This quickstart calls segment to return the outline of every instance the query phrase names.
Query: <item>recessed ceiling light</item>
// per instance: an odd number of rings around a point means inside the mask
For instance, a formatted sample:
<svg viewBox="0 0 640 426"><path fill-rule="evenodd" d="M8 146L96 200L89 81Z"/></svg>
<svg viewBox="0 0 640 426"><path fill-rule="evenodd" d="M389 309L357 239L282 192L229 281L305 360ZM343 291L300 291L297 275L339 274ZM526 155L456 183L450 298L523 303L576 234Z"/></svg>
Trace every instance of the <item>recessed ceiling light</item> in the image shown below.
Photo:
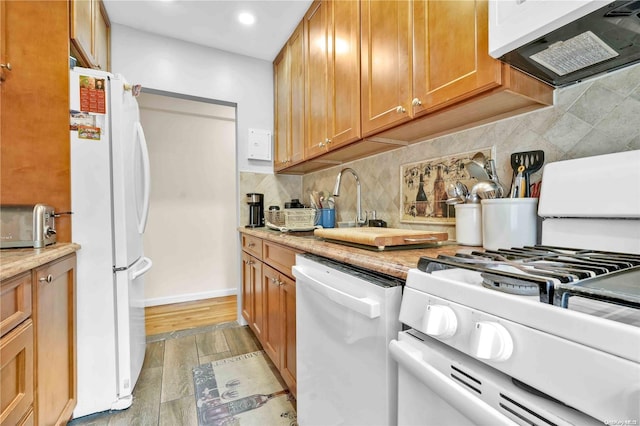
<svg viewBox="0 0 640 426"><path fill-rule="evenodd" d="M248 12L241 12L238 16L238 21L245 25L253 25L255 22L255 16L252 14Z"/></svg>

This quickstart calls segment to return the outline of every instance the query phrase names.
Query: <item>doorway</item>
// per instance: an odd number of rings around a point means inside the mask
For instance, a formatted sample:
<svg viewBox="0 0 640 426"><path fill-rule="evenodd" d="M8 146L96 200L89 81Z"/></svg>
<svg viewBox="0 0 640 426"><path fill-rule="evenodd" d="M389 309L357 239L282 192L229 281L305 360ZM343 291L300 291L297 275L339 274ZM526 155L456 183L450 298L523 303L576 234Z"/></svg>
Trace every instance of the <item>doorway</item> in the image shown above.
<svg viewBox="0 0 640 426"><path fill-rule="evenodd" d="M145 284L145 306L152 306L237 294L236 175L236 108L234 104L146 89L138 98L141 120L148 144L151 169L151 187L149 219L144 238L145 255L152 259L154 266L148 274Z"/></svg>

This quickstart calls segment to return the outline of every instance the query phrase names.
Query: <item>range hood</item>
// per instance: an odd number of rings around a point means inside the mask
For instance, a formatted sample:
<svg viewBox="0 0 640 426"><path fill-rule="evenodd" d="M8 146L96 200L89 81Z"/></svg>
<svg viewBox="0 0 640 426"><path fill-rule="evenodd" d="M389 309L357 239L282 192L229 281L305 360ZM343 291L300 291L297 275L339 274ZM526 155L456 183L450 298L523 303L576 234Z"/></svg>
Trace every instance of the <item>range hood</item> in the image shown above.
<svg viewBox="0 0 640 426"><path fill-rule="evenodd" d="M489 48L491 56L501 60L522 71L556 87L566 86L596 75L640 62L640 0L632 1L529 0L496 0L490 2Z"/></svg>

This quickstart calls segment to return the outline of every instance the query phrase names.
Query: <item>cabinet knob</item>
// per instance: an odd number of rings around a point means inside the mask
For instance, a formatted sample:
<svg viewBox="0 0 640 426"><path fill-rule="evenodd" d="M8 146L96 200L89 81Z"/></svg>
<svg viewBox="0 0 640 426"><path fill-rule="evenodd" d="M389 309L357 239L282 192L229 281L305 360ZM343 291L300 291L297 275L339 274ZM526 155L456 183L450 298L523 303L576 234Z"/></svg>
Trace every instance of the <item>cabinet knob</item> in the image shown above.
<svg viewBox="0 0 640 426"><path fill-rule="evenodd" d="M318 145L318 147L322 148L323 146L324 148L325 144L324 142L320 142Z"/></svg>
<svg viewBox="0 0 640 426"><path fill-rule="evenodd" d="M5 63L7 64L0 64L0 68L5 69L9 71L13 70L12 69L11 64L9 63Z"/></svg>
<svg viewBox="0 0 640 426"><path fill-rule="evenodd" d="M397 113L405 113L406 111L406 109L402 106L401 105L397 107L396 110Z"/></svg>
<svg viewBox="0 0 640 426"><path fill-rule="evenodd" d="M327 145L331 143L332 142L331 139L327 138L325 140L325 144Z"/></svg>
<svg viewBox="0 0 640 426"><path fill-rule="evenodd" d="M53 280L53 276L50 274L45 277L41 277L39 280L40 282L47 283L51 283Z"/></svg>
<svg viewBox="0 0 640 426"><path fill-rule="evenodd" d="M251 242L252 243L248 243L247 246L250 247L254 247L255 245L255 243Z"/></svg>
<svg viewBox="0 0 640 426"><path fill-rule="evenodd" d="M412 105L415 106L421 106L422 104L422 103L418 98L414 98L412 101Z"/></svg>

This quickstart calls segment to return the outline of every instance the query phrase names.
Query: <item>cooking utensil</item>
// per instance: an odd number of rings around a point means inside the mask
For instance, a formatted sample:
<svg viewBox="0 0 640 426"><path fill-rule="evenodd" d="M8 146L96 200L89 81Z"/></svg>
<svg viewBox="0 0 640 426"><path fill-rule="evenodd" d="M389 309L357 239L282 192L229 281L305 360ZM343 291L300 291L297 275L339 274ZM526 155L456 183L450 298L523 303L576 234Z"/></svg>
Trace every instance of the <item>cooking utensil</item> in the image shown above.
<svg viewBox="0 0 640 426"><path fill-rule="evenodd" d="M467 194L466 199L466 203L475 204L480 203L480 199L477 193L471 193L471 192Z"/></svg>
<svg viewBox="0 0 640 426"><path fill-rule="evenodd" d="M487 163L486 156L481 152L477 152L471 159L471 161L477 164L483 168L484 169L486 169L486 165Z"/></svg>
<svg viewBox="0 0 640 426"><path fill-rule="evenodd" d="M447 185L446 191L449 198L457 198L458 196L456 186L453 182L452 182Z"/></svg>
<svg viewBox="0 0 640 426"><path fill-rule="evenodd" d="M490 179L489 175L484 167L478 163L474 161L469 161L466 165L468 171L470 176L480 181L484 180L488 180Z"/></svg>
<svg viewBox="0 0 640 426"><path fill-rule="evenodd" d="M514 178L511 189L510 194L510 198L524 198L527 191L525 187L525 181L523 173L525 169L525 165L520 165L517 169L517 174Z"/></svg>
<svg viewBox="0 0 640 426"><path fill-rule="evenodd" d="M511 164L513 171L513 177L516 178L518 167L522 165L525 167L522 176L524 180L524 197L528 197L531 195L530 190L530 175L540 170L544 163L544 151L540 150L514 153L511 156ZM513 182L511 192L513 193Z"/></svg>
<svg viewBox="0 0 640 426"><path fill-rule="evenodd" d="M453 198L449 198L444 202L448 205L452 205L465 203L465 199L463 198L455 197L451 197Z"/></svg>
<svg viewBox="0 0 640 426"><path fill-rule="evenodd" d="M468 194L468 189L466 185L459 181L456 181L455 185L456 191L456 196L465 199Z"/></svg>
<svg viewBox="0 0 640 426"><path fill-rule="evenodd" d="M481 199L490 199L501 198L504 194L504 189L500 184L490 180L488 181L482 181L478 182L472 187L471 192L472 195L477 195Z"/></svg>
<svg viewBox="0 0 640 426"><path fill-rule="evenodd" d="M489 171L491 179L494 182L498 185L498 189L497 196L494 198L502 198L506 195L506 191L504 186L500 181L496 171L495 162L495 160L491 159L488 162Z"/></svg>

